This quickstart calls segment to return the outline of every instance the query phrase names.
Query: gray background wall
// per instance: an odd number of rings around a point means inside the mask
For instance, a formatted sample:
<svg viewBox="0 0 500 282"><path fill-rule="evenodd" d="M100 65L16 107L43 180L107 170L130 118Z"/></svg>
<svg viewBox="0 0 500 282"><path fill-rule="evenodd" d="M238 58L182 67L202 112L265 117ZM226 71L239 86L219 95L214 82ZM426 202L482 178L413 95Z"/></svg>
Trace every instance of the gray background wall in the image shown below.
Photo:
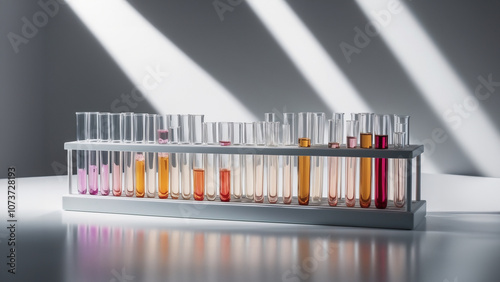
<svg viewBox="0 0 500 282"><path fill-rule="evenodd" d="M0 170L5 172L8 165L17 165L20 176L50 175L60 173L66 162L62 143L75 139L74 111L111 111L111 104L124 93L128 93L136 87L80 19L68 5L59 5L59 9L27 44L21 44L16 55L7 36L10 32L21 33L23 17L30 18L41 9L36 1L12 1L0 0L0 121L1 143L0 150ZM329 111L318 96L247 3L241 3L221 21L210 1L170 1L127 1L160 32L224 87L253 114L261 118L265 112L285 107L289 111ZM373 37L371 43L351 63L347 62L339 46L342 41L352 42L355 26L364 26L369 20L353 1L287 1L293 11L309 29L366 102L377 112L411 114L412 139L422 141L430 137L434 128L446 128L442 115L434 112L381 37ZM472 90L478 84L477 77L492 74L495 81L500 81L500 17L500 4L496 1L464 1L405 1L406 6L415 16L467 87ZM451 137L443 143L437 144L430 159L438 169L434 172L444 173L500 177L500 171L496 174L486 174L473 165L462 147ZM494 130L500 131L499 97L497 89L489 99L480 102L481 108L495 126ZM134 107L134 112L155 112L157 108L146 100ZM470 136L470 146L480 146L480 136ZM483 159L492 158L485 149Z"/></svg>

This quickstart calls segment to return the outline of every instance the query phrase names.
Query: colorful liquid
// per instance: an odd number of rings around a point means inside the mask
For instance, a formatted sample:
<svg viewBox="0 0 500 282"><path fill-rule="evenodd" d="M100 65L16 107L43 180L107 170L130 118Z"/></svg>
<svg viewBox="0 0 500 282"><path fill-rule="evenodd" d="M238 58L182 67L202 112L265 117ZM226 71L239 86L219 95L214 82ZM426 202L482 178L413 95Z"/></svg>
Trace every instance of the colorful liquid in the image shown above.
<svg viewBox="0 0 500 282"><path fill-rule="evenodd" d="M387 181L388 163L388 159L384 158L376 158L375 161L375 206L380 209L385 209L387 206ZM388 135L375 135L375 149L388 149Z"/></svg>
<svg viewBox="0 0 500 282"><path fill-rule="evenodd" d="M230 182L231 180L231 176L230 178L231 173L230 169L220 169L219 175L220 177L219 182L220 180L220 200L224 202L229 202L231 197L231 186Z"/></svg>
<svg viewBox="0 0 500 282"><path fill-rule="evenodd" d="M340 144L336 142L329 142L328 144L328 148L339 148L340 146Z"/></svg>
<svg viewBox="0 0 500 282"><path fill-rule="evenodd" d="M268 178L267 176L268 184L268 201L272 204L277 203L278 199L278 184L279 172L278 163L279 161L278 156L268 156L268 166L267 164L268 172Z"/></svg>
<svg viewBox="0 0 500 282"><path fill-rule="evenodd" d="M121 196L122 191L121 182L121 166L114 163L113 164L112 174L113 180L112 178L113 191L113 195L116 196ZM113 152L116 153L120 153L118 152Z"/></svg>
<svg viewBox="0 0 500 282"><path fill-rule="evenodd" d="M144 197L145 193L145 159L143 154L139 153L136 154L135 163L135 183L136 197Z"/></svg>
<svg viewBox="0 0 500 282"><path fill-rule="evenodd" d="M299 156L298 159L298 201L300 205L308 205L309 201L310 187L310 156ZM310 147L310 138L299 138L299 147Z"/></svg>
<svg viewBox="0 0 500 282"><path fill-rule="evenodd" d="M88 182L89 188L89 194L94 195L98 194L98 174L99 176L98 170L98 166L96 165L89 165L89 169L88 174L89 172L88 178L89 184Z"/></svg>
<svg viewBox="0 0 500 282"><path fill-rule="evenodd" d="M168 153L159 153L158 160L158 192L159 198L164 199L168 198L169 188L169 158Z"/></svg>
<svg viewBox="0 0 500 282"><path fill-rule="evenodd" d="M359 194L360 206L363 208L368 208L371 204L371 199L372 165L372 158L360 158L360 181ZM361 133L361 141L360 148L372 148L372 133Z"/></svg>
<svg viewBox="0 0 500 282"><path fill-rule="evenodd" d="M82 168L79 168L77 172L78 184L77 182L78 192L81 194L86 194L87 192L87 173L86 169Z"/></svg>
<svg viewBox="0 0 500 282"><path fill-rule="evenodd" d="M339 161L340 163L340 158L336 157L329 157L328 160L328 202L330 206L335 206L337 205L339 196L338 197L339 184L340 180L339 177L340 175L339 170L340 172L340 168Z"/></svg>
<svg viewBox="0 0 500 282"><path fill-rule="evenodd" d="M193 182L194 190L194 199L198 201L202 201L204 199L205 189L205 173L204 169L193 169L193 178L194 184Z"/></svg>
<svg viewBox="0 0 500 282"><path fill-rule="evenodd" d="M159 129L158 131L157 129L158 139L158 143L160 144L164 144L168 143L168 133L169 131L165 129Z"/></svg>
<svg viewBox="0 0 500 282"><path fill-rule="evenodd" d="M221 141L223 140L219 141L219 144L222 146L227 146L231 145L231 142L229 141Z"/></svg>
<svg viewBox="0 0 500 282"><path fill-rule="evenodd" d="M356 148L357 144L357 139L356 137L348 136L347 137L347 148Z"/></svg>
<svg viewBox="0 0 500 282"><path fill-rule="evenodd" d="M263 155L255 155L254 158L254 170L255 182L254 201L257 203L263 203L264 199L264 172Z"/></svg>
<svg viewBox="0 0 500 282"><path fill-rule="evenodd" d="M109 195L110 190L109 183L109 173L110 175L109 169L109 165L107 164L103 164L101 167L101 190L101 195Z"/></svg>

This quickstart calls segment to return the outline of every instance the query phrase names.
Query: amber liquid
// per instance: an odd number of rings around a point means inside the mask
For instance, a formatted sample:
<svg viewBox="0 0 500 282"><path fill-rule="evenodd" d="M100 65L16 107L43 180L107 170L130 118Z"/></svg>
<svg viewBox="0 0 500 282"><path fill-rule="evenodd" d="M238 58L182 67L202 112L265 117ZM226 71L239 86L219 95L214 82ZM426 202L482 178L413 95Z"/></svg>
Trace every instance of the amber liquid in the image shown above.
<svg viewBox="0 0 500 282"><path fill-rule="evenodd" d="M135 181L136 197L144 197L145 193L145 162L144 155L141 154L136 156L135 169Z"/></svg>
<svg viewBox="0 0 500 282"><path fill-rule="evenodd" d="M309 201L310 185L310 156L299 156L298 159L298 201L300 205L308 205ZM310 138L299 138L299 147L310 147Z"/></svg>
<svg viewBox="0 0 500 282"><path fill-rule="evenodd" d="M372 168L372 158L360 158L360 177L359 196L360 206L363 208L368 208L371 204L371 190ZM361 141L360 148L372 148L372 133L361 133Z"/></svg>
<svg viewBox="0 0 500 282"><path fill-rule="evenodd" d="M231 194L230 193L230 173L231 175L230 169L220 169L220 200L225 202L229 202Z"/></svg>
<svg viewBox="0 0 500 282"><path fill-rule="evenodd" d="M169 158L168 153L159 153L158 160L158 192L159 198L164 199L168 197L169 189Z"/></svg>
<svg viewBox="0 0 500 282"><path fill-rule="evenodd" d="M194 190L194 199L198 201L202 201L204 199L205 189L205 173L204 169L193 169L193 178L194 184L193 182Z"/></svg>

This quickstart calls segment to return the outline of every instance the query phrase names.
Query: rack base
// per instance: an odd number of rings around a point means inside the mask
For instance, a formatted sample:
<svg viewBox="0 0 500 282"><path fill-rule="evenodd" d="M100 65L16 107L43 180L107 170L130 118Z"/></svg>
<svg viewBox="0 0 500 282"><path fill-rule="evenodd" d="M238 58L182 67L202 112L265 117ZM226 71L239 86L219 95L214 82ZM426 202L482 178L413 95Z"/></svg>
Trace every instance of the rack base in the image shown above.
<svg viewBox="0 0 500 282"><path fill-rule="evenodd" d="M409 213L404 209L389 209L380 210L373 207L367 209L342 207L329 207L328 204L301 206L297 204L259 204L245 201L233 202L181 200L150 198L121 197L86 195L64 195L63 200L63 209L70 211L96 212L139 215L205 219L284 223L318 225L363 227L412 230L425 218L426 210L426 201L417 201L412 203L412 209Z"/></svg>

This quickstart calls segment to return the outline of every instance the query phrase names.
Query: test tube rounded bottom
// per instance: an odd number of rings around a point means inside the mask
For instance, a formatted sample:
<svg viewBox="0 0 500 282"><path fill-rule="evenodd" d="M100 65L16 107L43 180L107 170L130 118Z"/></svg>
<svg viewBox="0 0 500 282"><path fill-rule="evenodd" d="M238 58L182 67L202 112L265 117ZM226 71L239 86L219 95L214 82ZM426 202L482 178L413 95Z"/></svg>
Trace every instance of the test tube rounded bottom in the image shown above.
<svg viewBox="0 0 500 282"><path fill-rule="evenodd" d="M86 194L87 192L87 173L86 169L82 168L81 168L77 170L78 182L77 184L78 188L78 192L81 194Z"/></svg>
<svg viewBox="0 0 500 282"><path fill-rule="evenodd" d="M122 173L121 165L116 165L118 164L113 163L112 173L112 177L113 195L116 196L121 196L122 192L121 181L121 171Z"/></svg>
<svg viewBox="0 0 500 282"><path fill-rule="evenodd" d="M136 197L144 197L145 193L145 159L143 154L138 154L136 155L135 168L135 183Z"/></svg>
<svg viewBox="0 0 500 282"><path fill-rule="evenodd" d="M394 180L394 205L399 208L403 208L405 204L406 182L406 170L407 168L405 159L395 159L393 167L394 174L393 172Z"/></svg>
<svg viewBox="0 0 500 282"><path fill-rule="evenodd" d="M93 195L97 195L99 191L98 186L98 175L99 177L98 166L96 165L89 165L88 185L89 187L89 194Z"/></svg>
<svg viewBox="0 0 500 282"><path fill-rule="evenodd" d="M230 188L231 184L230 186L231 176L230 178L231 173L230 169L220 169L219 176L220 174L220 180L219 178L220 184L220 200L224 202L229 202L231 197Z"/></svg>
<svg viewBox="0 0 500 282"><path fill-rule="evenodd" d="M107 164L103 164L101 167L101 173L100 177L101 183L101 195L106 196L107 194L108 196L110 191L109 182L109 165Z"/></svg>
<svg viewBox="0 0 500 282"><path fill-rule="evenodd" d="M169 190L169 158L168 153L159 153L158 158L158 195L160 199L164 199L168 198Z"/></svg>
<svg viewBox="0 0 500 282"><path fill-rule="evenodd" d="M193 192L194 199L198 201L202 201L204 199L205 189L205 173L204 169L193 169L193 178L194 184L193 182L194 190L194 194Z"/></svg>

